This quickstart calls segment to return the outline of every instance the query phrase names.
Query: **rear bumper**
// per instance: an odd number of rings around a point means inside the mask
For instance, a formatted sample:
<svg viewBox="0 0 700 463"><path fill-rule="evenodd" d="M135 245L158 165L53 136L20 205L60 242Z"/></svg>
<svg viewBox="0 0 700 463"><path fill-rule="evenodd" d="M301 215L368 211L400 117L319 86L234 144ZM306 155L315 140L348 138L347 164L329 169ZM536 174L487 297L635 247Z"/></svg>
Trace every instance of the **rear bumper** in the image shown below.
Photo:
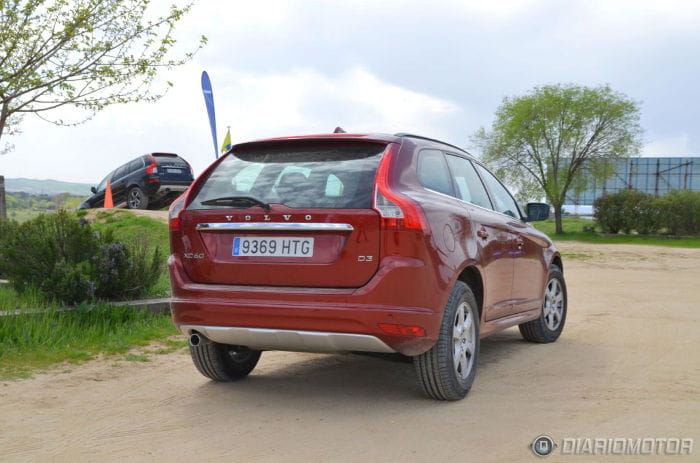
<svg viewBox="0 0 700 463"><path fill-rule="evenodd" d="M147 194L154 197L163 197L172 194L180 194L187 190L192 182L188 181L180 182L160 181L146 184Z"/></svg>
<svg viewBox="0 0 700 463"><path fill-rule="evenodd" d="M414 259L387 260L366 286L353 289L273 287L201 284L192 281L185 272L179 259L170 256L169 265L173 295L171 307L174 322L183 333L198 331L209 338L208 333L249 347L279 350L324 352L353 350L376 352L397 352L407 355L417 355L429 349L437 340L443 310L431 306L443 307L444 303L434 291L427 291L420 283L411 285L411 281L421 276L426 268L416 264ZM414 337L386 333L379 328L380 323L423 327L426 336Z"/></svg>
<svg viewBox="0 0 700 463"><path fill-rule="evenodd" d="M393 353L395 351L378 338L373 336L358 334L314 331L287 330L252 328L192 325L180 325L180 330L185 336L196 332L217 343L246 346L252 349L261 350L285 350L303 352L331 352L356 351Z"/></svg>

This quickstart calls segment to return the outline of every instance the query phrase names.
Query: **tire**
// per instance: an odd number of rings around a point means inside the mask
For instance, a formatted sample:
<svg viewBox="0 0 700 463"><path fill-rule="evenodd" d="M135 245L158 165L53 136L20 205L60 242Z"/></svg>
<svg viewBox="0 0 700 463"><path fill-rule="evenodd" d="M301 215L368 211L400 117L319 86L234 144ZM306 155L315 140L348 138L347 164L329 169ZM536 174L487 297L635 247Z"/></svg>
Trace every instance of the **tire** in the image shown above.
<svg viewBox="0 0 700 463"><path fill-rule="evenodd" d="M261 355L261 351L223 344L208 341L195 346L190 345L190 353L194 364L201 374L215 381L226 382L238 380L247 376L256 367Z"/></svg>
<svg viewBox="0 0 700 463"><path fill-rule="evenodd" d="M420 383L425 393L430 397L437 400L458 400L464 398L472 386L475 377L480 343L479 338L479 318L478 307L473 292L465 283L458 281L452 291L445 308L438 340L430 350L414 358L414 366Z"/></svg>
<svg viewBox="0 0 700 463"><path fill-rule="evenodd" d="M560 336L565 324L567 311L567 292L563 274L559 267L552 265L549 273L542 310L540 316L536 319L519 325L520 331L524 339L530 342L541 343L550 343L556 341Z"/></svg>
<svg viewBox="0 0 700 463"><path fill-rule="evenodd" d="M130 209L146 209L148 205L149 199L147 195L143 191L140 187L136 186L130 188L127 194L127 207Z"/></svg>

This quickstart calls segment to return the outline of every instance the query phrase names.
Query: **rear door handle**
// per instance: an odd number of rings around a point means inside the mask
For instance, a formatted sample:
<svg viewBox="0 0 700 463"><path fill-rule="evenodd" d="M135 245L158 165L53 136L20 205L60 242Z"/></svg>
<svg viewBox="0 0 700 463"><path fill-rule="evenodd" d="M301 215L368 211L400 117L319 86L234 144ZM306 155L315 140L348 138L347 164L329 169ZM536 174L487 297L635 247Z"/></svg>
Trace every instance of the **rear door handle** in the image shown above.
<svg viewBox="0 0 700 463"><path fill-rule="evenodd" d="M487 239L489 235L488 234L485 228L482 227L482 228L477 231L477 236L483 239Z"/></svg>

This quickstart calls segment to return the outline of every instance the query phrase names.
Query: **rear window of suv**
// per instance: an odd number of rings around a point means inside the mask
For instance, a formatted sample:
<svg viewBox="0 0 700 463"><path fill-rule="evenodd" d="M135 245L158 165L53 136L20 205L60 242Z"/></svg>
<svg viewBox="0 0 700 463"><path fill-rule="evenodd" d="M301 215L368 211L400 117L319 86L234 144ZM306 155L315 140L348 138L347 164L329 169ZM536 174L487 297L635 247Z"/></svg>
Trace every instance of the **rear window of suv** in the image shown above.
<svg viewBox="0 0 700 463"><path fill-rule="evenodd" d="M354 142L350 143L317 146L313 145L296 146L288 144L274 147L248 148L231 153L212 171L190 205L189 209L214 209L228 206L202 205L205 201L223 197L248 196L270 204L283 204L291 208L337 208L342 209L371 208L372 204L375 173L386 145Z"/></svg>
<svg viewBox="0 0 700 463"><path fill-rule="evenodd" d="M153 156L158 166L174 166L189 167L185 160L176 155L172 154L164 154L154 153Z"/></svg>

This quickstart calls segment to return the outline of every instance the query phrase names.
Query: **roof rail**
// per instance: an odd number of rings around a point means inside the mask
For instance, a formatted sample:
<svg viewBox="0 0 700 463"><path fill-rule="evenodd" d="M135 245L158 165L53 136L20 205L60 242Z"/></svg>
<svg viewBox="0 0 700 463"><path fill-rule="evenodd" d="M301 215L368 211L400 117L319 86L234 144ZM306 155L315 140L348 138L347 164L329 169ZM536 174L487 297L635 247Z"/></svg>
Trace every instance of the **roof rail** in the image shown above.
<svg viewBox="0 0 700 463"><path fill-rule="evenodd" d="M394 136L399 137L408 137L420 139L435 142L440 143L444 145L452 147L469 155L473 156L464 149L457 146L440 140L419 135L408 133L395 133Z"/></svg>

